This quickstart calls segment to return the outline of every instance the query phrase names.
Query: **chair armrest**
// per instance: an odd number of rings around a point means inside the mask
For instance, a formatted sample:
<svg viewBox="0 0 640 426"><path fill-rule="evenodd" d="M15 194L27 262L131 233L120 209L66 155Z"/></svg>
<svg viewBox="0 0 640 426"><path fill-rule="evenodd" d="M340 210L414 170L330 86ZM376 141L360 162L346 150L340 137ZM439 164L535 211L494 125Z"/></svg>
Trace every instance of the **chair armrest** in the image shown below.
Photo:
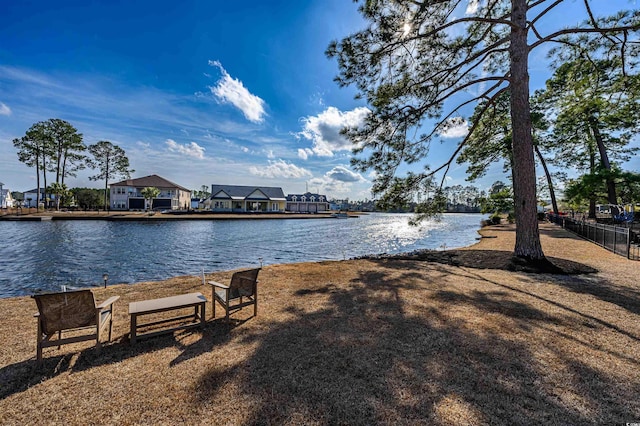
<svg viewBox="0 0 640 426"><path fill-rule="evenodd" d="M229 286L225 285L222 284L214 281L209 281L208 284L212 285L212 286L224 289L229 289Z"/></svg>
<svg viewBox="0 0 640 426"><path fill-rule="evenodd" d="M120 297L121 296L113 296L103 302L97 306L96 305L96 309L101 310L102 310L116 302Z"/></svg>

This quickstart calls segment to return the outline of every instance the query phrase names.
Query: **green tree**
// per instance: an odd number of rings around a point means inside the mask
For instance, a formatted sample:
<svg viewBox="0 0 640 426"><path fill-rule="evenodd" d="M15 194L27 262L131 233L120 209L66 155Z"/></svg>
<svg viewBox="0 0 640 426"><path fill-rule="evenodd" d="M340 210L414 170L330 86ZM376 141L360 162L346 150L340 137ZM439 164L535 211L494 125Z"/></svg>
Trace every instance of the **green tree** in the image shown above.
<svg viewBox="0 0 640 426"><path fill-rule="evenodd" d="M22 192L16 191L12 191L11 194L12 197L17 203L16 207L17 206L22 206L22 204L24 201L24 195Z"/></svg>
<svg viewBox="0 0 640 426"><path fill-rule="evenodd" d="M601 166L599 166L594 173L590 173L569 181L564 192L565 198L570 204L578 205L595 200L596 203L610 204L613 208L618 202L614 204L608 202L608 193L607 182L612 181L619 188L620 204L630 204L635 205L640 199L640 174L627 171L623 171L616 167L608 170Z"/></svg>
<svg viewBox="0 0 640 426"><path fill-rule="evenodd" d="M76 176L76 172L85 168L84 161L86 157L83 153L86 149L83 139L83 135L78 132L76 128L66 121L59 119L50 119L43 123L43 129L48 135L52 143L54 164L52 164L54 170L56 174L56 183L64 184L65 177L71 176L72 177Z"/></svg>
<svg viewBox="0 0 640 426"><path fill-rule="evenodd" d="M510 107L509 92L505 91L499 95L488 109L485 108L486 101L479 104L476 108L470 120L472 125L476 125L476 131L470 135L456 160L458 164L468 163L467 180L473 181L485 175L490 165L495 162L503 161L503 170L511 173L513 160L512 139L512 128L510 116ZM558 214L558 208L552 176L540 147L546 142L543 134L547 131L549 124L541 110L541 103L534 97L531 104L531 120L534 152L538 161L543 169L554 212Z"/></svg>
<svg viewBox="0 0 640 426"><path fill-rule="evenodd" d="M150 211L152 209L152 205L153 199L157 197L160 193L159 189L155 187L145 187L141 192L142 195L145 199L147 203L147 207Z"/></svg>
<svg viewBox="0 0 640 426"><path fill-rule="evenodd" d="M91 188L73 188L70 192L72 193L77 203L78 207L84 210L95 209L99 207L101 202L103 198L102 190Z"/></svg>
<svg viewBox="0 0 640 426"><path fill-rule="evenodd" d="M614 205L618 203L615 180L611 174L596 173L596 166L611 172L615 160L626 161L636 152L638 148L628 148L629 141L639 131L640 111L638 104L640 97L640 82L639 75L626 73L622 60L617 56L612 59L594 59L590 53L574 47L566 48L563 56L568 56L569 61L561 64L547 82L545 91L541 93L541 98L546 101L556 123L551 140L557 152L556 163L574 165L581 169L587 169L590 174L606 178L607 196L608 203ZM595 200L591 200L590 216L595 217ZM573 159L573 163L567 163L567 159Z"/></svg>
<svg viewBox="0 0 640 426"><path fill-rule="evenodd" d="M46 130L43 122L39 122L32 125L21 138L17 138L13 139L13 146L18 149L17 153L19 161L24 163L29 167L34 167L36 171L36 185L37 183L36 207L40 205L40 177L42 172L45 190L45 201L46 195L47 182L46 173L49 168L54 151L52 141L49 134Z"/></svg>
<svg viewBox="0 0 640 426"><path fill-rule="evenodd" d="M63 197L67 195L68 191L66 186L67 185L55 182L49 186L48 191L50 193L54 195L56 200L56 210L60 211L60 203Z"/></svg>
<svg viewBox="0 0 640 426"><path fill-rule="evenodd" d="M373 169L376 173L373 192L389 199L402 199L395 191L413 192L421 188L433 189L434 174L443 171L440 187L452 162L467 141L468 135L454 151L449 161L433 169L426 166L423 171L410 173L400 179L395 173L405 164L415 164L427 157L430 143L442 133L465 122L460 116L465 106L486 99L485 112L503 91L509 90L513 156L512 177L517 223L514 255L530 259L543 259L537 219L536 184L529 95L529 56L531 52L572 32L597 34L601 37L619 36L620 44L624 44L629 32L638 30L637 15L629 12L621 13L610 19L593 18L578 27L553 29L546 35L538 30L548 22L547 18L563 1L498 0L478 3L476 13L461 17L455 12L461 3L456 0L379 0L362 2L359 10L368 22L367 28L329 46L327 55L337 58L340 71L337 81L341 86L354 85L358 90L357 97L365 98L372 110L361 127L347 129L346 133L354 144L356 154L367 154L352 161L361 170ZM469 136L477 130L473 124L469 129ZM430 208L422 206L419 210L431 212ZM589 8L589 0L584 0L585 7Z"/></svg>
<svg viewBox="0 0 640 426"><path fill-rule="evenodd" d="M89 178L91 180L104 180L104 205L105 211L108 207L108 180L118 177L129 178L131 173L135 172L130 168L129 161L124 150L108 141L101 141L88 147L88 151L94 157L86 161L90 167L94 169L98 169L99 173Z"/></svg>

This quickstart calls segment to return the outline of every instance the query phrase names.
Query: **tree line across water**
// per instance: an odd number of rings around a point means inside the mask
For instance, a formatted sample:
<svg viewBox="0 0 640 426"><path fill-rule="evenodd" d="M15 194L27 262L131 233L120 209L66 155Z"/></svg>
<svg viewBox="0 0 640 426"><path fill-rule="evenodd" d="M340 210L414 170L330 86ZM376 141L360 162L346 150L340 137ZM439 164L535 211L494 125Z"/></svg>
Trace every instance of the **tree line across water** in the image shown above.
<svg viewBox="0 0 640 426"><path fill-rule="evenodd" d="M90 180L104 181L104 188L102 192L104 209L108 207L108 180L119 178L129 178L133 171L130 167L129 160L124 150L118 146L108 141L101 141L88 146L84 144L82 134L72 125L66 121L55 118L35 123L26 131L24 136L13 139L13 145L17 150L18 160L35 169L37 186L36 197L36 206L40 205L41 175L45 191L43 200L47 200L47 194L55 195L56 207L59 208L60 202L71 195L65 183L65 177L75 177L78 171L87 168L95 169L97 173L89 177ZM86 208L93 208L96 204L96 191L89 188L76 188L74 195L80 205ZM54 181L48 185L47 173L53 173L55 177Z"/></svg>

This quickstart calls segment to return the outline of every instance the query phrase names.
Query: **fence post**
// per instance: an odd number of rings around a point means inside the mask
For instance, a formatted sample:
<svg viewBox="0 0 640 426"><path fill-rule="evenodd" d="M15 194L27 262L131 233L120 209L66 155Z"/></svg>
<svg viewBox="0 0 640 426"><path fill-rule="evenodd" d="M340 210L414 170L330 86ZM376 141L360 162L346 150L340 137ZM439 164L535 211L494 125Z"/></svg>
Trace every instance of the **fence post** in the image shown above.
<svg viewBox="0 0 640 426"><path fill-rule="evenodd" d="M627 258L630 259L631 259L631 235L630 228L626 228L627 234Z"/></svg>

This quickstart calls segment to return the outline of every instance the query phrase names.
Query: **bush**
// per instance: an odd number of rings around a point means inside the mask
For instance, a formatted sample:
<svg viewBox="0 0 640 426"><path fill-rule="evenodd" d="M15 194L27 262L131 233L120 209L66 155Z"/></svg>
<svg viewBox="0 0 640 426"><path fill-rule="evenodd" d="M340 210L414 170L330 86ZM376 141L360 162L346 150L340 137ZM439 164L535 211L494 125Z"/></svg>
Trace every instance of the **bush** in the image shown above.
<svg viewBox="0 0 640 426"><path fill-rule="evenodd" d="M513 224L515 221L515 217L514 213L510 212L507 217L507 219L508 223Z"/></svg>
<svg viewBox="0 0 640 426"><path fill-rule="evenodd" d="M537 217L538 221L545 221L546 217L546 213L543 213L539 212L538 214L537 212Z"/></svg>
<svg viewBox="0 0 640 426"><path fill-rule="evenodd" d="M492 224L496 225L501 223L501 218L500 214L496 213L494 213L490 218Z"/></svg>

